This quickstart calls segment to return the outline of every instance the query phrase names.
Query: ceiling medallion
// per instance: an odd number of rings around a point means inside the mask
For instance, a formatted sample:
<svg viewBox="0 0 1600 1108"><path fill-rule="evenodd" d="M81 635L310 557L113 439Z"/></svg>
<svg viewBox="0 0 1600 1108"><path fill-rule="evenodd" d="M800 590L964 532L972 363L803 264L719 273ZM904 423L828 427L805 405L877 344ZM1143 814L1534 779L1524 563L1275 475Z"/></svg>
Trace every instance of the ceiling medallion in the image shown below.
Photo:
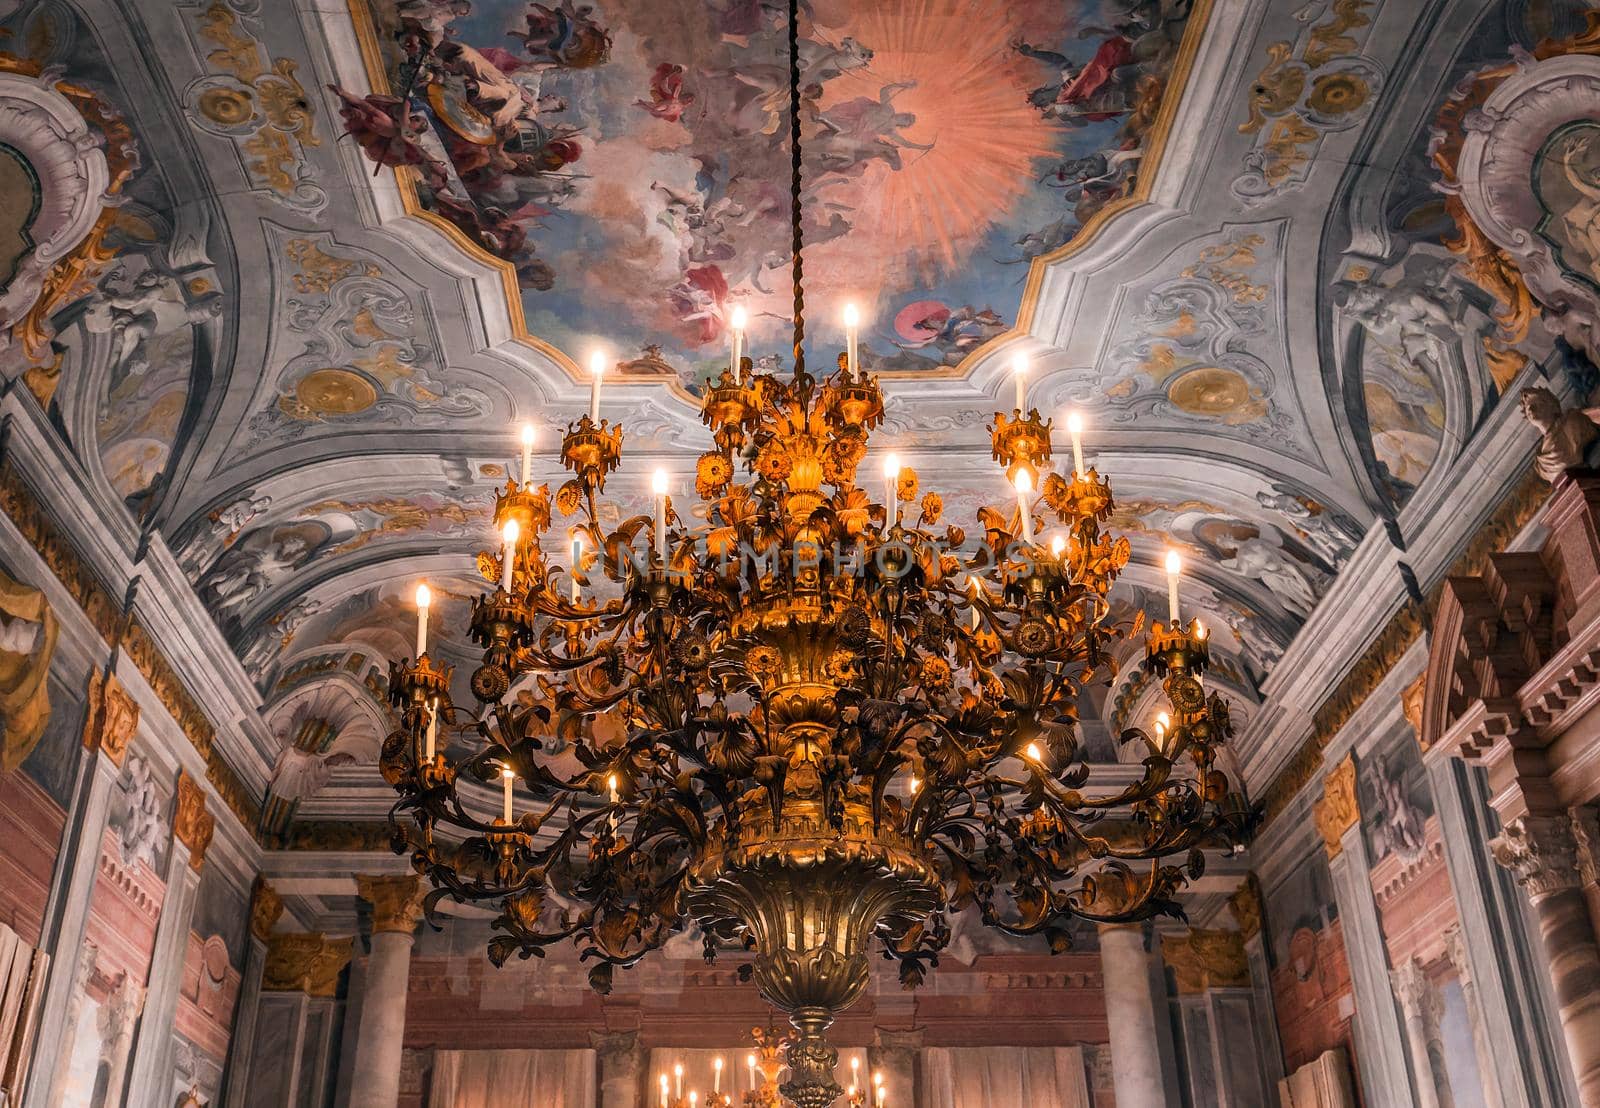
<svg viewBox="0 0 1600 1108"><path fill-rule="evenodd" d="M1204 627L1178 619L1177 564L1169 564L1170 618L1147 633L1145 663L1163 682L1171 709L1154 728L1120 735L1143 752L1140 779L1117 790L1094 789L1075 723L1080 691L1115 671L1114 641L1141 629L1112 623L1108 593L1131 554L1127 540L1101 531L1114 506L1108 482L1085 465L1075 419L1071 474L1053 472L1052 424L1027 408L1020 371L1015 409L994 416L991 450L1018 494L1010 509L980 511L981 540L940 522L943 501L889 455L876 499L857 477L885 408L877 379L860 373L851 338L834 371L818 378L804 368L797 110L792 116L795 337L792 374L755 372L736 324L729 367L705 392L702 415L716 446L699 460L695 490L709 526L689 527L658 470L653 511L605 529L598 498L622 459L622 428L601 418L598 371L589 413L567 427L560 456L573 477L554 494L530 481L531 434L524 433L522 481L508 480L495 503L502 548L478 559L490 586L472 605L469 634L484 650L470 683L475 707L451 699L451 668L428 653L428 589L419 587L416 657L392 664L391 691L403 723L384 743L382 771L397 790L396 844L443 897L500 904L490 958L538 955L550 944L575 941L598 989L692 923L702 932L707 959L728 948L752 952L743 970L794 1026L782 1096L797 1108L824 1108L841 1096L827 1027L867 989L872 945L900 963L903 982L917 985L949 937L948 913L974 907L986 925L1067 947L1070 920L1120 922L1180 912L1175 896L1203 868L1203 849L1238 845L1251 820L1216 761L1230 730L1226 703L1202 687L1209 646ZM552 558L544 543L557 513L575 518L572 542ZM791 63L791 109L799 107L798 66Z"/></svg>

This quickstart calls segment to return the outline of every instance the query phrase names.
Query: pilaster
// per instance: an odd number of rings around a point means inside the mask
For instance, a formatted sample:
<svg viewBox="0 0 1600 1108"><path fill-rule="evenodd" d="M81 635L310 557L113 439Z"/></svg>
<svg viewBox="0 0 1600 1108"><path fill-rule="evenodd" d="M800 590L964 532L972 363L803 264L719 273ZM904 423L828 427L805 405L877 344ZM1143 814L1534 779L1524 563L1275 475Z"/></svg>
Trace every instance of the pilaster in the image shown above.
<svg viewBox="0 0 1600 1108"><path fill-rule="evenodd" d="M23 1103L26 1108L48 1108L65 1074L59 1057L70 1050L75 1025L74 997L81 997L80 970L91 894L110 809L110 797L138 723L140 711L112 674L96 671L90 677L80 768L47 905L40 946L52 955L36 1042L39 1046Z"/></svg>
<svg viewBox="0 0 1600 1108"><path fill-rule="evenodd" d="M1403 1034L1390 987L1386 950L1371 882L1370 863L1359 823L1353 756L1348 754L1326 777L1323 798L1315 805L1315 819L1329 857L1329 865L1347 953L1355 1001L1355 1030L1360 1077L1367 1102L1393 1108L1420 1108L1413 1093L1404 1050Z"/></svg>
<svg viewBox="0 0 1600 1108"><path fill-rule="evenodd" d="M257 1019L262 992L262 979L267 955L268 941L284 910L282 900L265 880L258 876L252 888L247 952L229 1047L223 1102L225 1108L244 1108Z"/></svg>
<svg viewBox="0 0 1600 1108"><path fill-rule="evenodd" d="M214 818L206 811L205 792L186 772L179 772L172 841L165 878L167 892L162 906L148 980L145 1013L135 1039L128 1085L128 1104L159 1104L171 1098L173 1034L189 936L205 853L214 832Z"/></svg>

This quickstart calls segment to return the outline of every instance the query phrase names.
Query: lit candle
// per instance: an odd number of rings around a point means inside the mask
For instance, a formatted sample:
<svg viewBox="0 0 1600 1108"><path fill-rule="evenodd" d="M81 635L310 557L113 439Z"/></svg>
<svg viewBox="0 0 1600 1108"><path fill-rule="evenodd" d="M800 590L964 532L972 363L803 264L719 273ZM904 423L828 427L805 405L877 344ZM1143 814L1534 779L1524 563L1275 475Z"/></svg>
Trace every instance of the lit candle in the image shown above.
<svg viewBox="0 0 1600 1108"><path fill-rule="evenodd" d="M675 1095L681 1099L683 1092L682 1084L683 1082L683 1067L681 1063L675 1063L674 1067L675 1085Z"/></svg>
<svg viewBox="0 0 1600 1108"><path fill-rule="evenodd" d="M669 1086L668 1078L665 1073L661 1073L659 1078L660 1096L661 1108L669 1108L670 1103Z"/></svg>
<svg viewBox="0 0 1600 1108"><path fill-rule="evenodd" d="M656 556L664 565L666 561L667 543L667 498L668 478L665 470L659 468L653 473L652 485L655 501L655 525L654 542Z"/></svg>
<svg viewBox="0 0 1600 1108"><path fill-rule="evenodd" d="M912 774L909 781L909 788L910 794L915 795L920 787L920 782L916 775Z"/></svg>
<svg viewBox="0 0 1600 1108"><path fill-rule="evenodd" d="M501 772L503 784L503 816L505 824L509 826L513 821L513 785L516 775L513 769L508 766L503 766Z"/></svg>
<svg viewBox="0 0 1600 1108"><path fill-rule="evenodd" d="M519 535L519 526L516 519L506 521L503 530L503 544L501 590L509 594L512 590L516 548Z"/></svg>
<svg viewBox="0 0 1600 1108"><path fill-rule="evenodd" d="M1084 465L1081 438L1083 425L1081 416L1075 411L1070 413L1067 418L1067 427L1070 437L1074 461L1074 473L1075 477L1081 477L1087 472Z"/></svg>
<svg viewBox="0 0 1600 1108"><path fill-rule="evenodd" d="M724 1063L722 1058L719 1056L714 1059L713 1065L714 1067L714 1082L713 1093L720 1093L720 1088Z"/></svg>
<svg viewBox="0 0 1600 1108"><path fill-rule="evenodd" d="M1032 494L1032 477L1025 469L1018 472L1015 478L1015 486L1021 523L1021 536L1023 543L1033 543Z"/></svg>
<svg viewBox="0 0 1600 1108"><path fill-rule="evenodd" d="M1031 742L1027 744L1026 753L1028 759L1034 762L1039 762L1042 756L1040 749L1036 743Z"/></svg>
<svg viewBox="0 0 1600 1108"><path fill-rule="evenodd" d="M735 377L739 376L744 334L747 320L746 311L742 306L736 306L732 311L730 321L731 352L730 365L730 371Z"/></svg>
<svg viewBox="0 0 1600 1108"><path fill-rule="evenodd" d="M749 1079L749 1086L752 1091L757 1088L756 1079L756 1056L752 1053L747 1055L747 1067Z"/></svg>
<svg viewBox="0 0 1600 1108"><path fill-rule="evenodd" d="M1059 533L1052 536L1050 546L1051 552L1053 557L1059 560L1061 558L1066 546L1066 538Z"/></svg>
<svg viewBox="0 0 1600 1108"><path fill-rule="evenodd" d="M1193 621L1193 625L1195 637L1199 640L1205 640L1207 632L1201 621L1198 618Z"/></svg>
<svg viewBox="0 0 1600 1108"><path fill-rule="evenodd" d="M571 598L574 606L579 605L581 598L581 587L577 576L581 569L583 550L584 545L581 533L573 536L572 547L571 586Z"/></svg>
<svg viewBox="0 0 1600 1108"><path fill-rule="evenodd" d="M1180 618L1179 595L1179 581L1182 565L1181 558L1177 551L1169 550L1166 555L1165 562L1165 567L1168 579L1169 607L1169 620L1173 627L1178 627Z"/></svg>
<svg viewBox="0 0 1600 1108"><path fill-rule="evenodd" d="M1018 354L1013 361L1013 367L1016 395L1016 407L1020 415L1025 414L1026 388L1026 379L1028 371L1028 363L1025 355Z"/></svg>
<svg viewBox="0 0 1600 1108"><path fill-rule="evenodd" d="M610 803L614 805L618 803L619 796L618 791L618 781L616 773L608 774L608 790Z"/></svg>
<svg viewBox="0 0 1600 1108"><path fill-rule="evenodd" d="M974 576L969 575L968 580L971 599L971 627L975 631L980 627L980 612L978 604L980 587L978 579Z"/></svg>
<svg viewBox="0 0 1600 1108"><path fill-rule="evenodd" d="M859 379L858 346L859 313L855 303L846 303L843 313L843 317L846 334L847 350L847 369L850 379L854 381Z"/></svg>
<svg viewBox="0 0 1600 1108"><path fill-rule="evenodd" d="M689 1094L689 1102L690 1108L695 1108L698 1102L698 1091L691 1091Z"/></svg>
<svg viewBox="0 0 1600 1108"><path fill-rule="evenodd" d="M426 651L429 607L431 603L431 592L426 584L418 584L415 595L418 617L416 639L416 654L419 661Z"/></svg>
<svg viewBox="0 0 1600 1108"><path fill-rule="evenodd" d="M898 490L900 463L897 454L891 453L885 457L883 465L885 478L885 533L886 535L898 519Z"/></svg>
<svg viewBox="0 0 1600 1108"><path fill-rule="evenodd" d="M851 1057L852 1088L859 1084L859 1079L860 1057Z"/></svg>
<svg viewBox="0 0 1600 1108"><path fill-rule="evenodd" d="M596 351L591 354L590 361L590 368L592 381L591 388L591 398L590 417L592 422L598 425L600 421L600 406L601 386L605 365L605 358L603 352Z"/></svg>
<svg viewBox="0 0 1600 1108"><path fill-rule="evenodd" d="M436 748L437 712L437 697L429 702L429 715L426 733L425 752L425 760L430 764L434 761Z"/></svg>
<svg viewBox="0 0 1600 1108"><path fill-rule="evenodd" d="M532 424L528 423L523 425L521 432L522 453L521 458L521 484L525 487L529 485L531 478L531 461L535 430Z"/></svg>

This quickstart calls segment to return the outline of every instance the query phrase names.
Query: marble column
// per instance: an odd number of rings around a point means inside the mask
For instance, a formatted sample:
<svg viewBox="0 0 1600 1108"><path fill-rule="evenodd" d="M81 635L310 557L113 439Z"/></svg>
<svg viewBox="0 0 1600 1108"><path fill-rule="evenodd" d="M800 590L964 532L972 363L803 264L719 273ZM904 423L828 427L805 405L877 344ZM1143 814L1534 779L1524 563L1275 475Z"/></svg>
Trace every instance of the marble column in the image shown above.
<svg viewBox="0 0 1600 1108"><path fill-rule="evenodd" d="M45 1050L55 1050L51 1061L52 1071L39 1084L51 1108L58 1108L65 1096L66 1082L71 1062L72 1050L82 1013L82 1007L95 972L98 958L98 947L87 943L76 961L75 978L63 1019L62 1039L54 1044L40 1044L42 1057Z"/></svg>
<svg viewBox="0 0 1600 1108"><path fill-rule="evenodd" d="M81 1001L80 968L91 895L110 810L110 797L138 724L140 710L111 674L91 674L83 739L84 750L45 915L40 947L52 955L35 1042L38 1046L27 1090L21 1101L25 1108L49 1108L67 1070L57 1055L70 1052L76 1019L69 1019L69 1009Z"/></svg>
<svg viewBox="0 0 1600 1108"><path fill-rule="evenodd" d="M420 919L424 892L420 880L414 876L364 877L357 877L360 895L372 905L372 933L361 1001L360 1021L352 1070L350 1108L395 1108L398 1100L410 962L415 928Z"/></svg>
<svg viewBox="0 0 1600 1108"><path fill-rule="evenodd" d="M917 1062L923 1046L923 1032L919 1030L896 1031L877 1028L868 1051L868 1073L883 1073L889 1103L909 1108L919 1102Z"/></svg>
<svg viewBox="0 0 1600 1108"><path fill-rule="evenodd" d="M590 1041L597 1054L600 1086L599 1108L640 1108L641 1084L646 1062L645 1053L636 1030L616 1033L591 1033Z"/></svg>
<svg viewBox="0 0 1600 1108"><path fill-rule="evenodd" d="M1442 1096L1433 1062L1433 1055L1439 1044L1439 1022L1443 1014L1443 1001L1419 961L1412 957L1391 971L1391 983L1404 1019L1407 1047L1410 1055L1419 1108L1445 1108L1453 1102L1446 1087Z"/></svg>
<svg viewBox="0 0 1600 1108"><path fill-rule="evenodd" d="M1502 1108L1494 1072L1489 1062L1493 1055L1485 1024L1482 1001L1473 979L1461 927L1458 923L1446 931L1444 936L1447 958L1455 970L1461 988L1470 1026L1476 1063L1486 1108Z"/></svg>
<svg viewBox="0 0 1600 1108"><path fill-rule="evenodd" d="M268 883L258 875L252 888L248 945L229 1046L223 1108L244 1108L247 1099L250 1065L262 992L262 984L269 938L283 911L282 901Z"/></svg>
<svg viewBox="0 0 1600 1108"><path fill-rule="evenodd" d="M104 1105L113 1106L121 1104L129 1073L129 1063L135 1028L147 1008L147 991L124 975L116 989L99 1009L99 1028L102 1044L102 1060L108 1067L109 1080L105 1090ZM165 1101L137 1099L130 1089L128 1102L130 1106L161 1104Z"/></svg>
<svg viewBox="0 0 1600 1108"><path fill-rule="evenodd" d="M185 772L179 772L172 840L165 877L166 891L158 923L148 980L144 1019L140 1023L133 1049L133 1061L128 1083L128 1105L160 1104L171 1098L173 1081L172 1057L174 1028L192 921L204 857L214 831L214 819L206 810L204 789Z"/></svg>
<svg viewBox="0 0 1600 1108"><path fill-rule="evenodd" d="M1509 869L1528 896L1536 917L1542 947L1553 982L1558 1012L1582 1108L1600 1108L1600 950L1579 883L1577 848L1568 816L1527 815L1511 821L1490 844L1496 860Z"/></svg>
<svg viewBox="0 0 1600 1108"><path fill-rule="evenodd" d="M1560 1036L1542 996L1534 940L1524 919L1527 913L1505 871L1496 866L1487 845L1492 833L1482 770L1466 764L1439 746L1424 753L1424 764L1440 824L1441 840L1459 917L1460 950L1451 956L1464 983L1470 978L1483 1040L1478 1060L1488 1108L1553 1108L1568 1103L1559 1078L1566 1066Z"/></svg>
<svg viewBox="0 0 1600 1108"><path fill-rule="evenodd" d="M1134 925L1102 925L1099 930L1103 987L1108 1023L1114 1087L1118 1108L1166 1108L1168 1099L1162 1076L1155 997L1151 988L1150 957L1146 951L1142 928Z"/></svg>
<svg viewBox="0 0 1600 1108"><path fill-rule="evenodd" d="M1350 972L1355 1005L1354 1025L1359 1076L1367 1103L1393 1108L1419 1108L1408 1071L1404 1036L1391 988L1386 948L1371 882L1370 863L1360 825L1354 758L1348 754L1324 779L1324 797L1315 805L1315 819L1326 848Z"/></svg>

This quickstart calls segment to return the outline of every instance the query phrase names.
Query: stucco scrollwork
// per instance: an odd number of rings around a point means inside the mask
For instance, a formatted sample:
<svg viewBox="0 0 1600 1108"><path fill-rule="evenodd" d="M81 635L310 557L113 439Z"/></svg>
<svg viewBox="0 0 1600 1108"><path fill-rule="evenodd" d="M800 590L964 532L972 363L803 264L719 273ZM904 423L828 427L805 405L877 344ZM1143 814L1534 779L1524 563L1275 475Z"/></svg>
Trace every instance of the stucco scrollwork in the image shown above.
<svg viewBox="0 0 1600 1108"><path fill-rule="evenodd" d="M89 236L112 197L112 177L100 133L92 127L69 98L57 89L53 73L0 72L0 162L11 170L0 208L0 330L7 331L31 312L43 292L49 272ZM10 344L10 335L0 336L0 350Z"/></svg>
<svg viewBox="0 0 1600 1108"><path fill-rule="evenodd" d="M1600 120L1600 55L1577 53L1521 63L1478 107L1465 113L1455 186L1465 212L1481 233L1515 262L1532 297L1543 307L1546 324L1592 358L1600 356Z"/></svg>

